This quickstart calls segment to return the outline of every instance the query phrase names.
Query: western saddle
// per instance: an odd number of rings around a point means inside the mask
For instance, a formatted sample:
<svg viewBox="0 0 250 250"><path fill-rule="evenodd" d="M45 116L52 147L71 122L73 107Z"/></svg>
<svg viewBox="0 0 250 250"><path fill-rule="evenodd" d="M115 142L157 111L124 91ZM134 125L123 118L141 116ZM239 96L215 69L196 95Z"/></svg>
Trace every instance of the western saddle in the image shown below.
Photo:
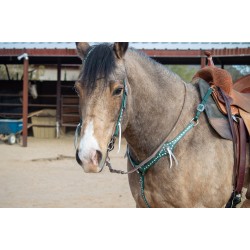
<svg viewBox="0 0 250 250"><path fill-rule="evenodd" d="M215 67L210 53L205 51L208 61L208 65L197 72L193 78L192 82L197 82L199 86L202 97L207 89L211 86L214 90L211 97L206 106L206 113L208 120L211 125L223 139L233 140L234 158L234 189L232 197L233 201L237 194L241 194L244 182L244 178L246 169L246 145L250 140L250 75L242 77L233 84L232 77L226 70ZM250 184L249 182L246 195L246 199L250 199Z"/></svg>

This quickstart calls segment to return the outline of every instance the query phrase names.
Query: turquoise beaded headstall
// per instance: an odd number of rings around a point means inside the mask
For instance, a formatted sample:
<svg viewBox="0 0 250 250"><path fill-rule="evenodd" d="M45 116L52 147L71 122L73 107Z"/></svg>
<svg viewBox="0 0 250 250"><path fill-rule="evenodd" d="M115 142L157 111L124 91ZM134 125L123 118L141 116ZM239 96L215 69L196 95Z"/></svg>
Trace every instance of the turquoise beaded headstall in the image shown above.
<svg viewBox="0 0 250 250"><path fill-rule="evenodd" d="M108 152L112 151L114 148L115 141L118 136L119 136L119 147L118 152L120 151L121 137L122 130L121 125L123 117L124 112L126 108L127 100L128 89L127 86L126 79L123 80L124 90L121 104L120 111L118 117L117 124L116 122L114 133L112 136L110 141L108 145Z"/></svg>
<svg viewBox="0 0 250 250"><path fill-rule="evenodd" d="M124 112L124 111L126 108L127 98L128 90L127 86L126 79L123 80L124 90L121 105L119 114L118 119L116 124L114 133L111 138L110 142L109 142L107 151L109 152L113 150L116 138L119 136L119 148L118 152L120 150L121 136L121 124ZM78 140L79 135L80 137L80 133L82 125L82 121L80 118L80 122L77 126L75 133L75 137L74 142L75 148L77 148ZM86 56L83 60L83 63L86 62L90 54L94 51L95 47L92 47L89 51Z"/></svg>

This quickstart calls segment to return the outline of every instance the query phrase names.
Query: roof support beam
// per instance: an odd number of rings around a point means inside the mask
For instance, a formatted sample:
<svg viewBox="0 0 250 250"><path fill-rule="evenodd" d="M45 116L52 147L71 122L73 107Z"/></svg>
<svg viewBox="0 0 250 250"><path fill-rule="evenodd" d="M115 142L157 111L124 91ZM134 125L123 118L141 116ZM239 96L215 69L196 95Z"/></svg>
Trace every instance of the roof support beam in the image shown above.
<svg viewBox="0 0 250 250"><path fill-rule="evenodd" d="M29 60L28 55L26 55L24 56L23 67L23 104L22 102L23 108L23 114L22 112L23 120L23 134L22 132L23 140L23 147L27 147L28 128L28 76Z"/></svg>
<svg viewBox="0 0 250 250"><path fill-rule="evenodd" d="M201 66L200 64L201 68L204 68L206 65L206 57L204 56L202 57L201 58Z"/></svg>
<svg viewBox="0 0 250 250"><path fill-rule="evenodd" d="M60 58L59 58L57 66L57 79L56 96L56 135L58 139L60 135L61 117L61 65Z"/></svg>

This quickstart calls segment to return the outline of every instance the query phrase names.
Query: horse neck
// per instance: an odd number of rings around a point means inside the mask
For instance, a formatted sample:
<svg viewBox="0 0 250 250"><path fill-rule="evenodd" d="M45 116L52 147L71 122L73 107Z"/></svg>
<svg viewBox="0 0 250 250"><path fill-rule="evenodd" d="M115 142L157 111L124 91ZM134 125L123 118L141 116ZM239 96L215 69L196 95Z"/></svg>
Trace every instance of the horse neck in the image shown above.
<svg viewBox="0 0 250 250"><path fill-rule="evenodd" d="M131 96L129 112L129 121L126 130L124 131L124 135L129 145L131 151L136 160L141 161L143 160L152 154L171 132L182 111L185 93L185 83L177 76L168 70L163 66L143 57L131 52L129 55L130 57L126 64L127 75L131 90Z"/></svg>

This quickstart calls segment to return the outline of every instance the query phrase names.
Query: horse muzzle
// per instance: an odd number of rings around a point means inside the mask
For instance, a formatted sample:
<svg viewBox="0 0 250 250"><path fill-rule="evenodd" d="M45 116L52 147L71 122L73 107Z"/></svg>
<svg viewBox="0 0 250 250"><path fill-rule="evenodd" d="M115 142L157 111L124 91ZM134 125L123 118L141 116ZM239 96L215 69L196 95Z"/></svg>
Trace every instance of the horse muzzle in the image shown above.
<svg viewBox="0 0 250 250"><path fill-rule="evenodd" d="M97 173L101 172L104 166L105 162L103 159L103 153L102 155L101 151L92 149L87 155L82 156L81 152L77 149L76 152L76 160L81 167L83 168L84 172L89 173Z"/></svg>

